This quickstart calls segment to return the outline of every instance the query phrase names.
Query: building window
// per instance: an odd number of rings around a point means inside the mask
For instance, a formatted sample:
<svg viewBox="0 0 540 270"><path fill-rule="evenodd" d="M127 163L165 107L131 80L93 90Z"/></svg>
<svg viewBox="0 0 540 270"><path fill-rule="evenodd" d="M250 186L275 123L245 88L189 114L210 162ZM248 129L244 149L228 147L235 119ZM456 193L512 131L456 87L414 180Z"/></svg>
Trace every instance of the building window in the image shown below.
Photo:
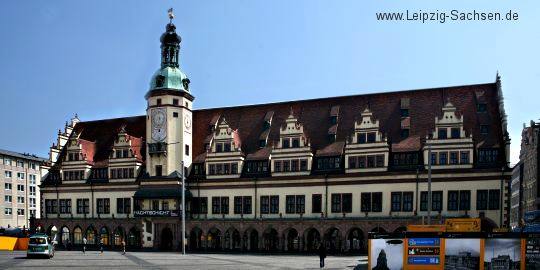
<svg viewBox="0 0 540 270"><path fill-rule="evenodd" d="M185 155L188 156L190 155L190 147L187 143L185 146Z"/></svg>
<svg viewBox="0 0 540 270"><path fill-rule="evenodd" d="M357 133L357 142L358 144L362 144L366 143L366 133Z"/></svg>
<svg viewBox="0 0 540 270"><path fill-rule="evenodd" d="M206 197L193 197L191 203L191 213L194 214L207 214L208 212L208 198Z"/></svg>
<svg viewBox="0 0 540 270"><path fill-rule="evenodd" d="M479 149L478 156L478 162L483 164L487 164L496 165L498 161L498 149Z"/></svg>
<svg viewBox="0 0 540 270"><path fill-rule="evenodd" d="M400 111L400 116L403 117L408 117L409 115L409 109L401 108Z"/></svg>
<svg viewBox="0 0 540 270"><path fill-rule="evenodd" d="M46 213L49 214L56 214L57 212L57 205L58 201L54 199L46 199L45 201L46 209Z"/></svg>
<svg viewBox="0 0 540 270"><path fill-rule="evenodd" d="M391 195L391 211L394 212L399 212L401 211L402 201L402 193L400 192L392 192Z"/></svg>
<svg viewBox="0 0 540 270"><path fill-rule="evenodd" d="M177 99L173 99L173 105L175 105L175 106L179 104L179 100Z"/></svg>
<svg viewBox="0 0 540 270"><path fill-rule="evenodd" d="M120 214L130 214L131 212L131 198L117 198L117 213Z"/></svg>
<svg viewBox="0 0 540 270"><path fill-rule="evenodd" d="M479 210L487 210L488 208L488 190L477 190L477 198L476 209Z"/></svg>
<svg viewBox="0 0 540 270"><path fill-rule="evenodd" d="M97 201L97 213L100 214L109 214L110 212L110 199L108 198L98 198Z"/></svg>
<svg viewBox="0 0 540 270"><path fill-rule="evenodd" d="M156 103L158 106L162 104L162 101L159 97L156 101Z"/></svg>
<svg viewBox="0 0 540 270"><path fill-rule="evenodd" d="M448 206L447 204L448 211L456 211L460 208L458 207L459 197L459 191L448 191Z"/></svg>
<svg viewBox="0 0 540 270"><path fill-rule="evenodd" d="M225 143L223 144L224 146L224 152L231 152L231 143Z"/></svg>
<svg viewBox="0 0 540 270"><path fill-rule="evenodd" d="M24 180L25 178L25 173L19 172L17 174L17 179L20 180Z"/></svg>
<svg viewBox="0 0 540 270"><path fill-rule="evenodd" d="M304 213L305 211L305 195L286 195L286 213L288 214L292 214L296 213L297 214Z"/></svg>
<svg viewBox="0 0 540 270"><path fill-rule="evenodd" d="M23 201L25 201L23 196L17 196L17 203L21 204L25 202Z"/></svg>
<svg viewBox="0 0 540 270"><path fill-rule="evenodd" d="M155 165L155 175L158 176L162 176L162 165Z"/></svg>
<svg viewBox="0 0 540 270"><path fill-rule="evenodd" d="M178 112L173 112L173 116L174 118L178 118L179 115Z"/></svg>
<svg viewBox="0 0 540 270"><path fill-rule="evenodd" d="M17 215L20 216L24 216L25 212L25 209L17 209Z"/></svg>
<svg viewBox="0 0 540 270"><path fill-rule="evenodd" d="M489 210L499 210L500 208L500 190L498 189L492 189L494 190L489 190Z"/></svg>
<svg viewBox="0 0 540 270"><path fill-rule="evenodd" d="M480 125L480 133L483 134L488 134L489 132L489 126L487 125Z"/></svg>
<svg viewBox="0 0 540 270"><path fill-rule="evenodd" d="M36 198L34 198L30 197L29 200L29 207L34 208L36 207Z"/></svg>
<svg viewBox="0 0 540 270"><path fill-rule="evenodd" d="M7 178L11 178L12 176L12 172L11 171L7 171L7 170L3 173L5 173L5 177Z"/></svg>
<svg viewBox="0 0 540 270"><path fill-rule="evenodd" d="M409 129L401 129L400 134L401 138L404 139L409 137Z"/></svg>
<svg viewBox="0 0 540 270"><path fill-rule="evenodd" d="M340 169L341 167L341 157L321 157L317 159L317 170L333 170Z"/></svg>
<svg viewBox="0 0 540 270"><path fill-rule="evenodd" d="M437 154L436 152L432 152L431 155L431 165L436 165L437 163Z"/></svg>
<svg viewBox="0 0 540 270"><path fill-rule="evenodd" d="M270 214L275 214L279 213L279 196L270 196Z"/></svg>
<svg viewBox="0 0 540 270"><path fill-rule="evenodd" d="M252 197L250 196L235 196L234 199L234 214L251 214L252 212Z"/></svg>
<svg viewBox="0 0 540 270"><path fill-rule="evenodd" d="M169 202L167 201L162 201L162 206L161 210L169 210Z"/></svg>
<svg viewBox="0 0 540 270"><path fill-rule="evenodd" d="M299 148L300 146L300 142L299 138L292 138L292 147L295 148Z"/></svg>
<svg viewBox="0 0 540 270"><path fill-rule="evenodd" d="M447 129L445 128L439 128L438 131L438 139L447 139Z"/></svg>
<svg viewBox="0 0 540 270"><path fill-rule="evenodd" d="M447 152L439 152L439 165L446 165L447 163Z"/></svg>
<svg viewBox="0 0 540 270"><path fill-rule="evenodd" d="M228 214L229 212L229 197L212 197L212 214Z"/></svg>
<svg viewBox="0 0 540 270"><path fill-rule="evenodd" d="M89 199L77 199L77 214L89 214Z"/></svg>
<svg viewBox="0 0 540 270"><path fill-rule="evenodd" d="M282 141L282 148L290 148L290 139L288 138L283 138Z"/></svg>
<svg viewBox="0 0 540 270"><path fill-rule="evenodd" d="M260 210L261 214L268 214L269 212L269 204L270 204L269 200L269 196L261 196L260 199Z"/></svg>
<svg viewBox="0 0 540 270"><path fill-rule="evenodd" d="M461 190L459 193L460 196L459 201L459 210L462 211L466 210L470 210L470 204L471 194L469 190Z"/></svg>
<svg viewBox="0 0 540 270"><path fill-rule="evenodd" d="M367 133L367 143L374 143L376 140L376 133L374 132L369 132L371 133Z"/></svg>
<svg viewBox="0 0 540 270"><path fill-rule="evenodd" d="M460 137L460 129L458 128L451 128L451 138L454 139L459 139Z"/></svg>
<svg viewBox="0 0 540 270"><path fill-rule="evenodd" d="M71 212L71 199L60 199L59 202L59 208L60 214L70 214Z"/></svg>
<svg viewBox="0 0 540 270"><path fill-rule="evenodd" d="M467 151L461 151L460 154L460 163L463 164L469 164L469 152Z"/></svg>
<svg viewBox="0 0 540 270"><path fill-rule="evenodd" d="M22 192L24 192L25 188L25 186L21 184L18 184L17 187L17 191Z"/></svg>
<svg viewBox="0 0 540 270"><path fill-rule="evenodd" d="M443 192L441 191L432 191L432 211L442 211L442 202ZM428 193L427 191L423 191L420 195L420 201L421 199L420 206L420 211L427 211L428 201Z"/></svg>
<svg viewBox="0 0 540 270"><path fill-rule="evenodd" d="M458 152L450 152L450 155L449 164L453 165L458 164Z"/></svg>
<svg viewBox="0 0 540 270"><path fill-rule="evenodd" d="M11 190L12 188L12 184L10 183L5 183L4 187L5 185L5 190Z"/></svg>
<svg viewBox="0 0 540 270"><path fill-rule="evenodd" d="M487 110L487 104L485 103L478 103L477 106L477 112L486 112Z"/></svg>
<svg viewBox="0 0 540 270"><path fill-rule="evenodd" d="M223 152L223 144L221 143L216 143L216 152L218 153Z"/></svg>
<svg viewBox="0 0 540 270"><path fill-rule="evenodd" d="M322 213L322 194L313 194L312 197L312 213Z"/></svg>
<svg viewBox="0 0 540 270"><path fill-rule="evenodd" d="M12 202L12 196L10 195L5 195L5 202L10 203Z"/></svg>
<svg viewBox="0 0 540 270"><path fill-rule="evenodd" d="M371 199L372 195L371 193L367 193L363 192L365 193L361 193L361 211L364 212L371 212Z"/></svg>
<svg viewBox="0 0 540 270"><path fill-rule="evenodd" d="M261 214L275 214L279 213L279 196L275 195L273 196L261 196L260 198L261 204L260 208Z"/></svg>
<svg viewBox="0 0 540 270"><path fill-rule="evenodd" d="M32 196L36 196L36 187L34 186L29 186L29 195Z"/></svg>
<svg viewBox="0 0 540 270"><path fill-rule="evenodd" d="M7 206L4 210L4 214L7 215L12 215L12 208L7 208Z"/></svg>

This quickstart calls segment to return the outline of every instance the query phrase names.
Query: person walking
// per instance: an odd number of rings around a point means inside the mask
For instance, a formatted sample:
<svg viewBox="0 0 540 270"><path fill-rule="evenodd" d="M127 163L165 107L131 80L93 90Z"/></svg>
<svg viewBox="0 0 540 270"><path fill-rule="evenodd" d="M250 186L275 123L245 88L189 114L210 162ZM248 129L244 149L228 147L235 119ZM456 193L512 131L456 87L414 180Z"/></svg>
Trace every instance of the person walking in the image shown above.
<svg viewBox="0 0 540 270"><path fill-rule="evenodd" d="M100 250L100 254L103 254L104 248L104 246L103 239L100 239L100 244L99 242Z"/></svg>
<svg viewBox="0 0 540 270"><path fill-rule="evenodd" d="M125 255L126 251L126 244L124 240L125 239L122 239L121 244L123 252L122 255Z"/></svg>
<svg viewBox="0 0 540 270"><path fill-rule="evenodd" d="M324 243L321 243L319 247L319 252L320 264L320 268L324 268L325 264L325 260L327 251L325 246Z"/></svg>
<svg viewBox="0 0 540 270"><path fill-rule="evenodd" d="M85 253L86 249L87 241L86 237L83 237L83 253Z"/></svg>

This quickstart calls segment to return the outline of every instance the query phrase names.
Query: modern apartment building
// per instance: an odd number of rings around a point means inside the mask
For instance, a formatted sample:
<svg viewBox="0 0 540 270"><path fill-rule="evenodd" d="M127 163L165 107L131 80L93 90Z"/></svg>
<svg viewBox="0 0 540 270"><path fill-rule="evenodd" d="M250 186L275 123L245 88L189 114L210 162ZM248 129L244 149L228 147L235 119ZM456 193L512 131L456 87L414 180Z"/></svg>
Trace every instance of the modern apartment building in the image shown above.
<svg viewBox="0 0 540 270"><path fill-rule="evenodd" d="M29 218L33 216L39 219L40 215L40 192L39 188L42 176L46 174L48 168L47 164L48 160L28 154L23 154L0 149L0 227L6 228L11 227L28 228L29 224Z"/></svg>

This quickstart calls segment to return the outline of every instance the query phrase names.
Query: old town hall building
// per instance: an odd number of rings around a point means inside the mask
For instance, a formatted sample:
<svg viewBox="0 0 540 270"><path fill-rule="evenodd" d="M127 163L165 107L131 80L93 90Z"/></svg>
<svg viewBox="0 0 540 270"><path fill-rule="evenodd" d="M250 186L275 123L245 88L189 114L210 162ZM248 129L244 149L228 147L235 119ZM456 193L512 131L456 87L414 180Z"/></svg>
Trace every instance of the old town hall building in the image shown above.
<svg viewBox="0 0 540 270"><path fill-rule="evenodd" d="M369 231L390 232L403 230L406 225L424 223L428 208L427 180L429 161L432 165L432 221L438 223L449 217L480 217L485 229L506 226L508 219L509 144L500 78L493 83L337 97L211 109L193 109L196 93L190 89L190 81L179 67L180 37L171 21L161 37L161 67L152 77L146 96L146 115L93 121L80 121L76 116L67 124L50 150L51 169L41 185L43 212L37 223L44 231L56 226L60 243L81 244L83 236L92 244L102 242L108 246L118 246L124 238L129 246L174 249L181 245L181 192L182 162L186 167L187 250L274 251L302 252L312 250L323 242L331 252L365 252L367 235Z"/></svg>

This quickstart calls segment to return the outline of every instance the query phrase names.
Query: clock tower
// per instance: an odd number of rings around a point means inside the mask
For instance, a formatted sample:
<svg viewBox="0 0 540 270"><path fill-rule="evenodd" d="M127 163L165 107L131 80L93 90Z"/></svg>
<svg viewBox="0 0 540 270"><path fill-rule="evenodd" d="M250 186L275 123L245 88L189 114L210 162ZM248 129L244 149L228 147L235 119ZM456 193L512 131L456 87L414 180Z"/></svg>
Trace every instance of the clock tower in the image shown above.
<svg viewBox="0 0 540 270"><path fill-rule="evenodd" d="M147 101L146 138L147 147L146 152L146 168L150 177L168 176L176 172L181 173L181 162L184 161L184 166L189 167L192 160L192 103L194 99L189 90L189 80L179 67L179 54L181 38L176 32L176 26L172 23L173 15L169 13L170 22L166 26L166 30L161 36L161 67L152 77L149 90L145 96Z"/></svg>

